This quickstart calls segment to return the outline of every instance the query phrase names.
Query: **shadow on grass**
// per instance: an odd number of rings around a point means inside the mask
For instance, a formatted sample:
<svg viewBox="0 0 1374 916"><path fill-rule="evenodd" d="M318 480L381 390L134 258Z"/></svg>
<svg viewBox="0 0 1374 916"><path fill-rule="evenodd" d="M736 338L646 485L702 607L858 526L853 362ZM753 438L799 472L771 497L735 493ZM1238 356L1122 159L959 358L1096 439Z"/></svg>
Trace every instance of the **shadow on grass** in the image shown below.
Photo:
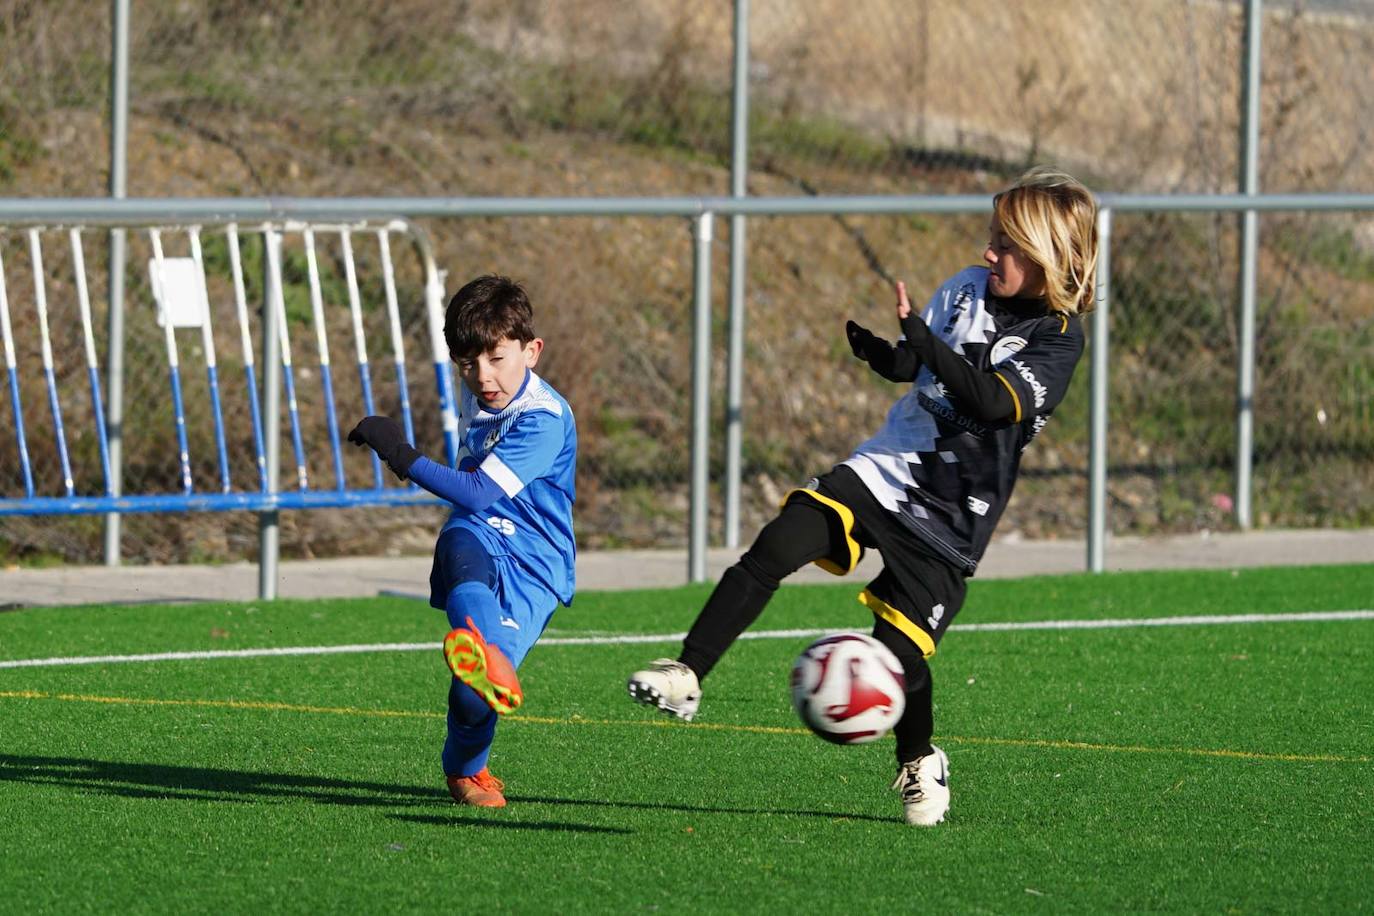
<svg viewBox="0 0 1374 916"><path fill-rule="evenodd" d="M447 797L443 789L285 774L55 757L0 754L0 782L20 782L64 786L132 798L240 801L285 798L304 799L324 804L385 806L434 804Z"/></svg>
<svg viewBox="0 0 1374 916"><path fill-rule="evenodd" d="M129 798L213 801L257 801L275 799L304 799L322 804L389 807L449 805L444 789L276 773L26 755L0 754L0 781L59 786ZM738 807L507 795L512 803L582 806L711 814L767 815L886 822L892 818L838 811ZM395 815L419 823L491 825L522 829L575 830L594 832L633 832L621 829L545 822L501 822L472 817Z"/></svg>
<svg viewBox="0 0 1374 916"><path fill-rule="evenodd" d="M485 827L513 830L531 830L611 834L632 834L632 829L545 821L525 822L498 819L499 815L490 818L454 815L415 815L401 814L388 816L396 820L446 827L462 826Z"/></svg>
<svg viewBox="0 0 1374 916"><path fill-rule="evenodd" d="M508 801L537 804L644 809L655 811L674 811L690 813L808 817L833 820L868 821L890 824L898 816L886 817L840 811L824 811L797 809L729 807L702 805L689 805L658 802L653 803L594 799L577 799L530 796L516 796L507 794Z"/></svg>

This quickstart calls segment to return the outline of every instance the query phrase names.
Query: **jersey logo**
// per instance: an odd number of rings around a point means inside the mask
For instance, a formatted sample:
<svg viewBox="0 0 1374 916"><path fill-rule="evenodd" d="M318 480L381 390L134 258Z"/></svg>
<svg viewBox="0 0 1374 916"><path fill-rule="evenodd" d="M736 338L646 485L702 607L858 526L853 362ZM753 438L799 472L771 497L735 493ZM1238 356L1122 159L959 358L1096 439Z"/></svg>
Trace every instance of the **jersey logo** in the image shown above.
<svg viewBox="0 0 1374 916"><path fill-rule="evenodd" d="M489 525L504 535L511 536L515 534L515 525L512 520L496 516L486 518L488 526Z"/></svg>
<svg viewBox="0 0 1374 916"><path fill-rule="evenodd" d="M956 411L948 405L935 400L927 395L924 391L917 391L917 403L929 413L942 419L976 436L983 437L988 435L988 428Z"/></svg>
<svg viewBox="0 0 1374 916"><path fill-rule="evenodd" d="M953 307L957 309L972 302L976 288L974 282L967 282L961 285L953 303Z"/></svg>
<svg viewBox="0 0 1374 916"><path fill-rule="evenodd" d="M483 452L490 452L500 440L500 428L493 428L486 436L483 443Z"/></svg>
<svg viewBox="0 0 1374 916"><path fill-rule="evenodd" d="M1020 376L1032 389L1036 408L1042 408L1045 404L1048 392L1046 387L1039 381L1029 367L1019 360L1012 359L1010 362Z"/></svg>
<svg viewBox="0 0 1374 916"><path fill-rule="evenodd" d="M995 342L990 351L990 364L994 366L999 365L1014 354L1022 350L1027 344L1027 340L1019 336L1005 336Z"/></svg>
<svg viewBox="0 0 1374 916"><path fill-rule="evenodd" d="M983 500L970 496L967 500L969 509L979 516L985 516L989 510L990 504Z"/></svg>
<svg viewBox="0 0 1374 916"><path fill-rule="evenodd" d="M967 306L973 302L975 291L975 283L970 282L962 284L951 303L951 311L948 319L940 334L946 335L952 332L956 324Z"/></svg>
<svg viewBox="0 0 1374 916"><path fill-rule="evenodd" d="M945 609L943 603L935 605L931 610L931 614L927 618L928 625L932 628L937 628L940 620L943 616Z"/></svg>

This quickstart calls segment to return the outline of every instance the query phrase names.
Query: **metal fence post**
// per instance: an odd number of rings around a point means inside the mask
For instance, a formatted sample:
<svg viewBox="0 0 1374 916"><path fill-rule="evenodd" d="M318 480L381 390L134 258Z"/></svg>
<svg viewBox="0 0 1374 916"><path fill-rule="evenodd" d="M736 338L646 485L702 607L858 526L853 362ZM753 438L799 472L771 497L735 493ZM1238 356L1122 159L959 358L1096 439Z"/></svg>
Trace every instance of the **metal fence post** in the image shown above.
<svg viewBox="0 0 1374 916"><path fill-rule="evenodd" d="M1099 574L1104 568L1106 529L1106 488L1108 453L1109 312L1110 308L1112 210L1103 206L1098 213L1099 250L1092 333L1088 520L1087 545L1087 570Z"/></svg>
<svg viewBox="0 0 1374 916"><path fill-rule="evenodd" d="M126 254L126 234L121 228L109 232L110 256L108 267L108 337L107 348L106 421L110 475L108 483L111 495L117 496L122 494L122 442L124 351L124 281ZM112 0L110 172L109 181L111 198L125 198L127 183L128 60L129 0ZM117 566L120 562L121 515L109 512L105 517L104 540L104 561L107 566Z"/></svg>
<svg viewBox="0 0 1374 916"><path fill-rule="evenodd" d="M1256 343L1256 287L1258 244L1258 211L1248 208L1241 216L1239 251L1239 307L1237 371L1237 417L1235 471L1235 512L1237 525L1243 530L1252 526L1253 405ZM1242 61L1242 87L1239 192L1251 196L1258 193L1258 161L1263 0L1246 0Z"/></svg>
<svg viewBox="0 0 1374 916"><path fill-rule="evenodd" d="M279 493L280 475L280 387L282 375L280 341L277 331L278 299L282 294L280 273L273 268L279 261L280 235L274 230L268 229L263 233L264 253L263 257L264 289L261 324L263 339L263 389L262 393L264 434L264 452L268 493ZM277 598L279 546L279 511L274 509L259 513L259 596L263 601Z"/></svg>
<svg viewBox="0 0 1374 916"><path fill-rule="evenodd" d="M707 508L707 495L709 483L709 454L708 450L711 310L711 248L713 232L713 214L708 210L694 219L694 287L692 365L692 443L691 447L688 582L697 582L706 580Z"/></svg>
<svg viewBox="0 0 1374 916"><path fill-rule="evenodd" d="M740 540L740 509L742 466L742 397L746 310L745 305L746 262L745 215L735 212L730 219L730 252L729 309L725 424L725 493L724 542L726 547L737 548ZM739 199L747 195L748 87L748 28L749 0L734 0L734 60L732 112L731 196Z"/></svg>

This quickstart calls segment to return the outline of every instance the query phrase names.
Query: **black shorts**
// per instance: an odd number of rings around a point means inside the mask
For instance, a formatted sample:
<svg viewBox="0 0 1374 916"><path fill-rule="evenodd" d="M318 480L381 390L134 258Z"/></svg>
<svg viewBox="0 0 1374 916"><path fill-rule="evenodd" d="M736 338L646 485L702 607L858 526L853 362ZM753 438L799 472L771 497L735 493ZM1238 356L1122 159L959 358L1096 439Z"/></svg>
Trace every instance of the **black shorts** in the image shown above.
<svg viewBox="0 0 1374 916"><path fill-rule="evenodd" d="M836 547L830 556L814 562L828 571L842 575L854 570L865 548L877 549L885 566L858 597L879 618L887 621L913 642L925 657L930 657L966 598L966 573L940 556L892 513L882 506L852 470L842 465L813 480L807 488L789 492L785 502L805 499L825 509L835 528L830 541Z"/></svg>

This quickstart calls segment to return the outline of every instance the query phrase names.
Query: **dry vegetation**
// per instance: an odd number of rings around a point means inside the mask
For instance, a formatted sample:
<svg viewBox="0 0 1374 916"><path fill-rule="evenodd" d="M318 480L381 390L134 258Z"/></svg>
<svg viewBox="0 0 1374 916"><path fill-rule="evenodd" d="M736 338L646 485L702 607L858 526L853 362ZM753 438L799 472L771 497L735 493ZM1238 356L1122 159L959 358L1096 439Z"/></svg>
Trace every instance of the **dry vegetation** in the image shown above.
<svg viewBox="0 0 1374 916"><path fill-rule="evenodd" d="M1235 188L1241 4L1198 0L1146 0L1142 2L1033 0L1011 4L972 4L955 0L807 0L757 0L751 5L750 46L754 92L793 114L833 116L872 134L925 149L965 149L1006 161L1043 156L1080 165L1117 190L1226 191ZM1264 187L1275 190L1368 188L1374 185L1374 161L1355 152L1367 148L1374 125L1374 29L1366 18L1313 13L1303 5L1269 1L1264 24ZM687 76L725 91L730 70L731 5L725 1L684 6L667 0L637 3L629 13L617 0L582 0L558 5L473 2L467 31L480 41L587 66L650 69L680 68Z"/></svg>

